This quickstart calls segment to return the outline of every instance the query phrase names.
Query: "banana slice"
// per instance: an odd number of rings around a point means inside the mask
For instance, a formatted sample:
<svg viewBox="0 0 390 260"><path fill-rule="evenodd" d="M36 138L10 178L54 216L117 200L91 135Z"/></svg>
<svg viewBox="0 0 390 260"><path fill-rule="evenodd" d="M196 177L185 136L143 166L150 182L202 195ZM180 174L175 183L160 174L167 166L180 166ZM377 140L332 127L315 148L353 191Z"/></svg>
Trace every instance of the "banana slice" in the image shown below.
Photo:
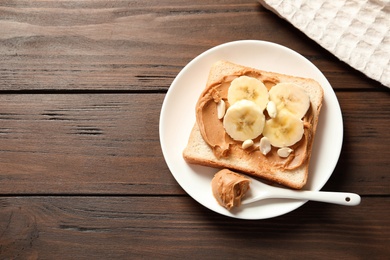
<svg viewBox="0 0 390 260"><path fill-rule="evenodd" d="M306 113L309 108L310 104L310 98L308 94L299 86L293 83L279 83L271 88L269 92L269 96L270 100L276 104L277 111L284 109L301 119Z"/></svg>
<svg viewBox="0 0 390 260"><path fill-rule="evenodd" d="M264 84L259 80L255 78L246 76L240 76L232 81L230 86L228 90L228 101L231 106L236 102L243 99L247 100L252 101L258 105L263 112L268 102L269 98L268 90Z"/></svg>
<svg viewBox="0 0 390 260"><path fill-rule="evenodd" d="M284 110L281 110L275 118L266 121L263 132L263 136L268 138L272 146L277 147L287 147L293 145L299 141L302 137L304 133L304 126L303 121L299 118Z"/></svg>
<svg viewBox="0 0 390 260"><path fill-rule="evenodd" d="M237 141L244 141L249 139L253 139L259 136L262 132L264 127L265 119L263 112L258 105L251 101L244 99L236 102L228 108L224 117L223 124L225 130L230 137Z"/></svg>

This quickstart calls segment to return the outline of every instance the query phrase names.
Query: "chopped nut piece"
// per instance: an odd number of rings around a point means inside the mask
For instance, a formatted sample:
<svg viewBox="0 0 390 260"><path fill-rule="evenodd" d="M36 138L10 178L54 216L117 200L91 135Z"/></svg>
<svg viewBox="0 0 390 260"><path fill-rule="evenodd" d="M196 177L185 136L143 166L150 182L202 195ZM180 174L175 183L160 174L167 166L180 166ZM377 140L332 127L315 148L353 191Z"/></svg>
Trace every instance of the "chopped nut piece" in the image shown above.
<svg viewBox="0 0 390 260"><path fill-rule="evenodd" d="M226 110L226 105L223 99L222 99L218 102L217 107L217 111L218 119L222 119L224 117Z"/></svg>
<svg viewBox="0 0 390 260"><path fill-rule="evenodd" d="M276 104L272 101L269 101L267 104L266 111L267 109L268 114L271 118L275 118L277 114Z"/></svg>
<svg viewBox="0 0 390 260"><path fill-rule="evenodd" d="M249 139L247 140L245 140L242 144L242 149L246 149L250 147L254 144L253 140Z"/></svg>
<svg viewBox="0 0 390 260"><path fill-rule="evenodd" d="M260 151L265 155L267 155L270 151L271 149L271 145L269 139L266 137L262 137L260 141Z"/></svg>
<svg viewBox="0 0 390 260"><path fill-rule="evenodd" d="M283 148L278 149L277 153L280 157L285 158L289 156L293 150L291 148L287 147L283 147Z"/></svg>

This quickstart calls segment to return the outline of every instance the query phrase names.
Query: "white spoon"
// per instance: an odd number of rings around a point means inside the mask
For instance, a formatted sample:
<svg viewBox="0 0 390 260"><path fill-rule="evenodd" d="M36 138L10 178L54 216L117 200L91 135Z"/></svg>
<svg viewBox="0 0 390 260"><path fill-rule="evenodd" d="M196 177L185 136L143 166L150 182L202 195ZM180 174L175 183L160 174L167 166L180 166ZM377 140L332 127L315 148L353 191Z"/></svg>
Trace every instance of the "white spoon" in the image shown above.
<svg viewBox="0 0 390 260"><path fill-rule="evenodd" d="M354 206L360 204L361 199L359 195L354 193L338 192L312 191L303 191L293 190L275 187L265 184L250 177L251 180L250 189L245 197L240 204L244 205L249 204L260 200L274 198L292 199L307 200L330 203L349 206Z"/></svg>

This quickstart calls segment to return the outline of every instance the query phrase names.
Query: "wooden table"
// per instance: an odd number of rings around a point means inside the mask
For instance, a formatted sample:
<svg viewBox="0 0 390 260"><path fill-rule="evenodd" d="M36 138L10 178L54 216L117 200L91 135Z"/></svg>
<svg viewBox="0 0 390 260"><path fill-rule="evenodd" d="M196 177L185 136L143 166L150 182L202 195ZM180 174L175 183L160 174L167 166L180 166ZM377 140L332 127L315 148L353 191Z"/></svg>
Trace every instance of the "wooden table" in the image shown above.
<svg viewBox="0 0 390 260"><path fill-rule="evenodd" d="M0 259L94 259L175 258L214 259L245 258L388 259L390 252L390 200L389 179L390 157L390 133L389 129L390 107L389 90L343 63L292 26L252 0L200 1L159 0L149 1L16 1L0 1ZM209 48L226 42L244 39L266 40L286 46L304 55L322 71L334 88L342 109L344 124L344 141L339 163L324 190L356 192L363 197L358 207L346 207L310 201L291 213L271 219L250 221L228 218L203 207L185 193L173 177L166 164L160 147L158 126L161 107L166 93L174 78L189 61Z"/></svg>

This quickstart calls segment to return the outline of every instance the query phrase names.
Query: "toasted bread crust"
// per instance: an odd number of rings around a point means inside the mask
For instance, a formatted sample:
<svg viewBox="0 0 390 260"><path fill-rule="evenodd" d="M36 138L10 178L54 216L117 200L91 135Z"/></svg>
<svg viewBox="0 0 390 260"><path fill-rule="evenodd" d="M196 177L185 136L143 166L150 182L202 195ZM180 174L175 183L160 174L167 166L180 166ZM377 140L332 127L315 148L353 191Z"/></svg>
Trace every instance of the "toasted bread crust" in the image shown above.
<svg viewBox="0 0 390 260"><path fill-rule="evenodd" d="M227 168L241 172L289 187L295 189L300 189L306 184L312 147L316 131L323 98L323 89L315 80L311 79L292 76L277 73L258 70L239 65L225 61L218 61L211 68L206 87L219 81L225 76L238 74L242 71L247 71L250 69L268 77L276 78L278 82L290 82L298 84L309 94L311 102L311 113L313 113L312 122L310 122L312 126L311 130L309 134L309 139L307 149L307 158L303 164L294 170L288 170L270 167L271 170L264 171L255 165L249 154L244 153L237 157L231 157L217 159L208 145L204 140L197 124L195 123L190 135L188 143L183 152L183 157L188 163L197 164L218 168Z"/></svg>

